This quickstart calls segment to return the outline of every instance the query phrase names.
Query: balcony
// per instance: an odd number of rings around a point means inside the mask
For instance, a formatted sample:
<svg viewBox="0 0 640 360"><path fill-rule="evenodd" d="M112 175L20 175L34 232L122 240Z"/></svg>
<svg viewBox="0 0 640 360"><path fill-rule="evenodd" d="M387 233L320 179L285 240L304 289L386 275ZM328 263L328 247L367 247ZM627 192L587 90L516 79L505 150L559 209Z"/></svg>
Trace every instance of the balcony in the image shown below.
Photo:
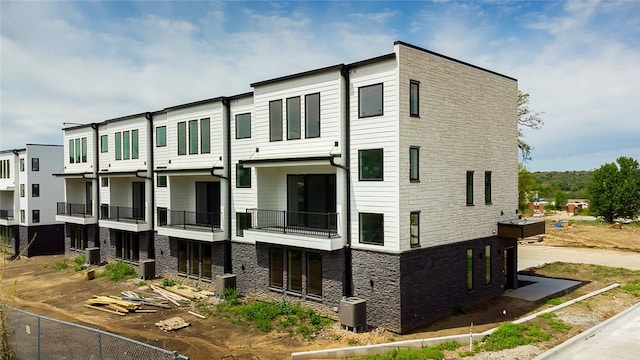
<svg viewBox="0 0 640 360"><path fill-rule="evenodd" d="M93 203L86 204L62 202L58 202L57 205L56 220L71 223L85 225L90 224L94 224L98 221L93 214Z"/></svg>
<svg viewBox="0 0 640 360"><path fill-rule="evenodd" d="M278 210L256 209L247 209L250 218L245 231L246 236L254 241L324 250L335 250L344 246L344 242L339 232L338 220L339 213L298 212Z"/></svg>
<svg viewBox="0 0 640 360"><path fill-rule="evenodd" d="M221 214L216 212L202 212L178 210L172 210L159 208L157 214L158 234L168 236L186 238L205 241L221 241L226 239L221 224Z"/></svg>
<svg viewBox="0 0 640 360"><path fill-rule="evenodd" d="M0 225L8 226L13 225L17 223L14 217L14 210L9 210L1 209L0 212Z"/></svg>
<svg viewBox="0 0 640 360"><path fill-rule="evenodd" d="M520 239L545 233L545 221L536 221L521 219L511 221L502 221L498 222L498 236L506 238Z"/></svg>
<svg viewBox="0 0 640 360"><path fill-rule="evenodd" d="M145 208L135 207L115 206L111 206L107 204L102 204L100 208L100 226L120 230L137 232L151 230L151 226L147 221L145 217Z"/></svg>

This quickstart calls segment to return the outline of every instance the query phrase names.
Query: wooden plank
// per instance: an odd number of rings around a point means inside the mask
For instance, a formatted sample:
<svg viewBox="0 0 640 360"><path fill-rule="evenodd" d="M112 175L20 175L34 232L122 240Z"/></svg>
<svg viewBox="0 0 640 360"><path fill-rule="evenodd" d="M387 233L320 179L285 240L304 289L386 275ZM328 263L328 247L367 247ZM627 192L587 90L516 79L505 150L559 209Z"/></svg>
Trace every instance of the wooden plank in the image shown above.
<svg viewBox="0 0 640 360"><path fill-rule="evenodd" d="M155 309L137 309L133 311L136 313L156 313L159 311Z"/></svg>
<svg viewBox="0 0 640 360"><path fill-rule="evenodd" d="M202 315L196 313L192 311L188 311L189 314L193 315L202 319L206 319L206 317Z"/></svg>
<svg viewBox="0 0 640 360"><path fill-rule="evenodd" d="M84 304L84 306L94 309L107 312L114 314L125 316L126 314L127 313L122 313L108 309L101 307L91 305L87 304Z"/></svg>

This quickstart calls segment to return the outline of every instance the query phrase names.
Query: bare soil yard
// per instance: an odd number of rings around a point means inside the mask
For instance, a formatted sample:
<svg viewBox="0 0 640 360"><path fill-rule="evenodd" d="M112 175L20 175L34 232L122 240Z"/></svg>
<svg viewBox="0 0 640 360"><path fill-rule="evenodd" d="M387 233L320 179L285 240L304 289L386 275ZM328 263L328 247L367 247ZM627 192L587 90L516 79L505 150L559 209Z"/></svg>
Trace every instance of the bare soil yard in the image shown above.
<svg viewBox="0 0 640 360"><path fill-rule="evenodd" d="M122 291L137 289L139 280L113 282L105 278L87 279L84 273L71 270L54 270L53 265L65 256L44 256L8 261L4 275L0 273L0 293L9 298L10 305L43 315L104 330L187 355L192 359L288 359L291 352L358 345L468 333L470 323L474 324L474 332L481 332L551 305L530 302L504 297L467 308L465 314L448 317L409 334L399 335L380 329L373 329L367 333L355 334L342 330L336 325L323 330L315 340L309 341L299 335L274 331L266 333L248 324L238 325L219 315L201 319L187 313L187 309L173 307L169 310L159 309L159 313L139 313L120 316L84 307L84 301L96 295L118 295ZM640 301L640 293L632 293L621 290L614 290L564 309L560 317L571 326L570 330L558 333L549 341L529 353L539 353ZM616 248L640 252L640 228L626 227L615 229L605 226L575 225L558 229L547 225L547 235L541 244L546 245ZM584 285L570 293L561 297L559 301L565 301L604 287L615 282L624 282L640 277L637 273L603 272L601 268L587 265L552 264L541 268L529 269L530 274L551 277L566 278L584 281ZM159 330L153 323L179 315L191 323L190 327L169 333Z"/></svg>

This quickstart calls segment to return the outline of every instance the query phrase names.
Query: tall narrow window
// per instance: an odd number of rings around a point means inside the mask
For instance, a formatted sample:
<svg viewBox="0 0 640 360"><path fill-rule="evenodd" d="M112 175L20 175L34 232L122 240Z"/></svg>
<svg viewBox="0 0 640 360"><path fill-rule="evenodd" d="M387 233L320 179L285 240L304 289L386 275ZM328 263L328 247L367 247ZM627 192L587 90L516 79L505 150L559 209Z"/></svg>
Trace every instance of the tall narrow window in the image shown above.
<svg viewBox="0 0 640 360"><path fill-rule="evenodd" d="M491 266L491 245L486 245L485 248L485 285L487 285L491 284L492 280L492 275L491 271L492 267Z"/></svg>
<svg viewBox="0 0 640 360"><path fill-rule="evenodd" d="M466 262L467 284L467 289L468 291L473 290L474 286L473 271L473 249L467 249L466 252Z"/></svg>
<svg viewBox="0 0 640 360"><path fill-rule="evenodd" d="M20 211L20 223L24 223L26 222L25 219L25 210L23 209L21 210Z"/></svg>
<svg viewBox="0 0 640 360"><path fill-rule="evenodd" d="M100 138L100 142L101 146L100 151L101 149L101 153L105 153L108 152L108 135L102 135Z"/></svg>
<svg viewBox="0 0 640 360"><path fill-rule="evenodd" d="M492 172L490 171L485 171L485 204L490 204L492 203L491 184L491 178Z"/></svg>
<svg viewBox="0 0 640 360"><path fill-rule="evenodd" d="M196 120L192 120L190 121L189 122L189 154L197 154L198 152L198 121Z"/></svg>
<svg viewBox="0 0 640 360"><path fill-rule="evenodd" d="M250 112L245 114L239 114L235 116L236 122L236 139L242 139L251 137L251 116Z"/></svg>
<svg viewBox="0 0 640 360"><path fill-rule="evenodd" d="M73 139L72 139L70 140L69 141L69 161L72 165L75 161L75 147L74 145L75 143Z"/></svg>
<svg viewBox="0 0 640 360"><path fill-rule="evenodd" d="M384 214L366 213L359 213L359 242L363 243L380 245L384 245L384 228L383 224L384 220Z"/></svg>
<svg viewBox="0 0 640 360"><path fill-rule="evenodd" d="M40 210L32 210L32 222L35 223L39 223L40 221Z"/></svg>
<svg viewBox="0 0 640 360"><path fill-rule="evenodd" d="M165 147L166 145L166 126L161 126L156 128L156 147Z"/></svg>
<svg viewBox="0 0 640 360"><path fill-rule="evenodd" d="M473 182L474 172L472 171L467 171L466 174L466 204L469 205L473 205Z"/></svg>
<svg viewBox="0 0 640 360"><path fill-rule="evenodd" d="M370 149L368 150L359 150L359 180L374 180L383 181L383 149Z"/></svg>
<svg viewBox="0 0 640 360"><path fill-rule="evenodd" d="M186 136L186 122L180 122L177 124L178 146L178 155L186 155L187 153Z"/></svg>
<svg viewBox="0 0 640 360"><path fill-rule="evenodd" d="M418 117L419 115L419 82L411 79L410 84L410 116Z"/></svg>
<svg viewBox="0 0 640 360"><path fill-rule="evenodd" d="M85 137L84 136L81 140L81 151L82 149L81 156L81 162L86 163L87 161L87 138Z"/></svg>
<svg viewBox="0 0 640 360"><path fill-rule="evenodd" d="M115 159L117 160L121 160L122 158L122 150L121 143L122 141L121 136L122 136L121 132L116 132L115 135Z"/></svg>
<svg viewBox="0 0 640 360"><path fill-rule="evenodd" d="M359 110L359 116L360 118L383 115L383 83L376 84L362 87L358 88Z"/></svg>
<svg viewBox="0 0 640 360"><path fill-rule="evenodd" d="M201 134L200 132L201 138L200 140L201 144L201 152L202 154L206 153L210 153L210 119L208 118L204 118L206 119L201 119L200 122Z"/></svg>
<svg viewBox="0 0 640 360"><path fill-rule="evenodd" d="M305 138L311 138L320 137L320 93L316 93L314 94L310 94L305 96Z"/></svg>
<svg viewBox="0 0 640 360"><path fill-rule="evenodd" d="M188 248L188 242L186 241L178 240L178 273L185 274L186 274L187 270Z"/></svg>
<svg viewBox="0 0 640 360"><path fill-rule="evenodd" d="M20 197L25 197L25 184L20 184Z"/></svg>
<svg viewBox="0 0 640 360"><path fill-rule="evenodd" d="M246 168L241 164L237 163L239 164L236 164L236 187L239 188L250 188L251 186L251 168Z"/></svg>
<svg viewBox="0 0 640 360"><path fill-rule="evenodd" d="M20 172L24 172L25 168L25 163L24 158L20 158L20 163L19 168L20 166Z"/></svg>
<svg viewBox="0 0 640 360"><path fill-rule="evenodd" d="M270 137L270 141L282 141L282 100L269 101L269 113Z"/></svg>
<svg viewBox="0 0 640 360"><path fill-rule="evenodd" d="M81 161L81 149L80 138L76 138L78 139L75 139L75 161L76 163L80 163Z"/></svg>
<svg viewBox="0 0 640 360"><path fill-rule="evenodd" d="M123 131L122 139L123 145L123 159L126 160L130 159L130 132L128 131Z"/></svg>
<svg viewBox="0 0 640 360"><path fill-rule="evenodd" d="M32 158L32 171L39 171L39 158Z"/></svg>
<svg viewBox="0 0 640 360"><path fill-rule="evenodd" d="M136 129L131 131L131 141L132 159L138 159L139 157L139 143L138 130Z"/></svg>
<svg viewBox="0 0 640 360"><path fill-rule="evenodd" d="M236 212L236 235L240 237L243 237L244 231L245 229L249 229L251 226L251 213Z"/></svg>
<svg viewBox="0 0 640 360"><path fill-rule="evenodd" d="M420 213L421 212L417 211L415 212L411 212L410 215L410 245L413 246L418 246L420 243Z"/></svg>
<svg viewBox="0 0 640 360"><path fill-rule="evenodd" d="M410 164L410 181L414 182L418 182L419 180L419 147L412 146L411 148L410 146L410 158L409 156Z"/></svg>
<svg viewBox="0 0 640 360"><path fill-rule="evenodd" d="M39 197L39 184L32 184L32 197Z"/></svg>
<svg viewBox="0 0 640 360"><path fill-rule="evenodd" d="M322 256L318 253L311 252L307 254L307 293L311 295L322 296Z"/></svg>
<svg viewBox="0 0 640 360"><path fill-rule="evenodd" d="M300 293L302 292L302 255L301 251L289 250L288 253L288 266L287 270L288 280L288 290Z"/></svg>
<svg viewBox="0 0 640 360"><path fill-rule="evenodd" d="M286 99L287 113L287 140L300 139L301 123L301 108L300 97L294 97Z"/></svg>
<svg viewBox="0 0 640 360"><path fill-rule="evenodd" d="M283 288L283 250L280 248L270 248L270 286L277 288Z"/></svg>

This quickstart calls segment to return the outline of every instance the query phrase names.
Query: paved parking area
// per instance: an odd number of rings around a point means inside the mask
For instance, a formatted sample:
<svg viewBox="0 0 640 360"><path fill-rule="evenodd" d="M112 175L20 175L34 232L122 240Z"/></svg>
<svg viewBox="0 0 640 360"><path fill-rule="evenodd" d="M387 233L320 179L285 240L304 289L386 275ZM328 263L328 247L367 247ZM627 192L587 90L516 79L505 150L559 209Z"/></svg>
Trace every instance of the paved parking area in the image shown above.
<svg viewBox="0 0 640 360"><path fill-rule="evenodd" d="M518 269L519 271L527 268L558 261L566 262L595 264L605 266L620 267L637 270L640 270L640 253L603 249L557 247L533 245L518 245Z"/></svg>

